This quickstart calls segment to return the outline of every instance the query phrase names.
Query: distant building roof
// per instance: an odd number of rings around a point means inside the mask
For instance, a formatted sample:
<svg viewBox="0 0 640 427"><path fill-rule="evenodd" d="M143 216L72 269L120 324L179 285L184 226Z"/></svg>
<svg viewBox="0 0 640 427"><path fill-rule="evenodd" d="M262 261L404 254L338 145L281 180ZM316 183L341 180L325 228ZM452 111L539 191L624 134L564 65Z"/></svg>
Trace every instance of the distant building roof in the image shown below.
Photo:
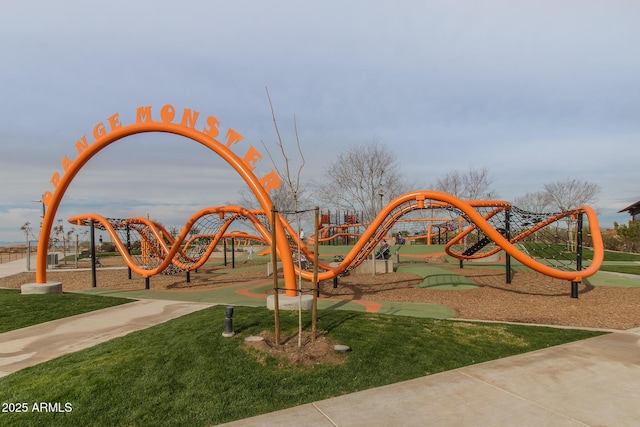
<svg viewBox="0 0 640 427"><path fill-rule="evenodd" d="M619 211L618 213L626 212L629 211L632 215L637 212L640 211L640 201L639 201Z"/></svg>

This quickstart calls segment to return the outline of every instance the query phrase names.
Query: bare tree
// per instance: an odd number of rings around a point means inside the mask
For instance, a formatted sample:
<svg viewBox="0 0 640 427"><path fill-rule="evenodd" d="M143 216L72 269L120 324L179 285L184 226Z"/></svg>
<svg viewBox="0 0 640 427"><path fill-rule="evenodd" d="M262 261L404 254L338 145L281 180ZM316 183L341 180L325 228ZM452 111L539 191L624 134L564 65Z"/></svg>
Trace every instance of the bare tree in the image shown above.
<svg viewBox="0 0 640 427"><path fill-rule="evenodd" d="M472 200L477 199L488 199L497 197L496 192L490 188L493 182L489 169L486 166L481 169L474 169L470 167L465 173L456 170L452 171L443 178L437 180L433 186L435 190L444 192L455 196L459 198Z"/></svg>
<svg viewBox="0 0 640 427"><path fill-rule="evenodd" d="M379 142L375 140L352 148L341 154L329 167L327 172L328 180L316 189L318 198L327 205L340 209L362 212L364 222L372 221L384 205L389 201L403 193L406 189L405 182L401 175L398 162L395 155Z"/></svg>
<svg viewBox="0 0 640 427"><path fill-rule="evenodd" d="M544 192L551 206L559 211L567 211L577 207L596 202L601 188L596 184L585 181L575 178L567 178L567 179L544 184Z"/></svg>
<svg viewBox="0 0 640 427"><path fill-rule="evenodd" d="M464 198L464 181L462 175L459 171L455 170L444 177L436 181L435 185L431 185L435 190L443 192L460 198Z"/></svg>
<svg viewBox="0 0 640 427"><path fill-rule="evenodd" d="M26 238L28 242L29 238L29 235L31 235L34 240L37 240L37 238L33 233L33 231L31 227L31 223L27 221L24 225L20 227L20 230L24 232Z"/></svg>
<svg viewBox="0 0 640 427"><path fill-rule="evenodd" d="M567 179L550 183L544 184L544 191L550 205L555 209L562 212L595 202L600 191L600 187L596 184L585 181L575 178L567 178ZM567 243L567 250L574 251L576 247L576 225L574 220L570 216L566 218L568 230Z"/></svg>
<svg viewBox="0 0 640 427"><path fill-rule="evenodd" d="M52 229L52 235L50 240L55 243L52 244L54 245L57 243L62 243L63 256L64 264L67 265L67 247L75 230L72 228L66 231L65 230L62 219L57 219L59 226L54 226Z"/></svg>
<svg viewBox="0 0 640 427"><path fill-rule="evenodd" d="M537 191L539 192L527 193L523 196L518 197L514 200L513 205L523 210L530 212L540 213L545 212L549 209L549 201L548 197L546 193L541 191Z"/></svg>

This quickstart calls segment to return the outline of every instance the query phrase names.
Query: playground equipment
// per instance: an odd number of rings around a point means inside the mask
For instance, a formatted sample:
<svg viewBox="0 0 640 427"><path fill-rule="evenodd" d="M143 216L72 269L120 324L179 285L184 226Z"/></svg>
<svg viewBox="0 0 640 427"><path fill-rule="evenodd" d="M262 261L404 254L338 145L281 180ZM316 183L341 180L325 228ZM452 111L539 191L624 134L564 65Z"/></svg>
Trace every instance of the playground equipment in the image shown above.
<svg viewBox="0 0 640 427"><path fill-rule="evenodd" d="M209 258L219 243L228 238L271 244L271 227L262 211L250 210L236 206L206 208L199 211L191 217L180 234L174 239L161 224L142 217L134 217L126 219L109 219L96 214L79 215L69 218L70 223L81 226L94 226L106 231L131 270L145 278L164 272L171 267L171 273L190 271L200 268ZM230 226L236 221L243 221L249 219L261 236L257 236L235 230L227 233ZM132 251L132 242L140 242L140 252Z"/></svg>
<svg viewBox="0 0 640 427"><path fill-rule="evenodd" d="M429 216L431 217L418 216L412 217L409 213L397 221L391 231L395 238L409 244L419 241L424 241L428 245L442 243L442 239L448 242L448 236L453 229L451 223L458 220L453 218ZM319 230L319 243L324 244L344 244L348 245L357 241L369 225L358 221L362 214L349 212L321 213L321 226ZM387 236L387 240L392 241L391 237Z"/></svg>
<svg viewBox="0 0 640 427"><path fill-rule="evenodd" d="M289 223L280 214L272 224L264 213L271 213L274 206L269 196L270 190L279 186L279 178L273 170L259 179L252 172L262 156L252 145L241 158L231 150L243 137L229 127L224 144L218 140L220 122L213 116L206 117L204 126L197 128L198 112L185 108L179 121L174 106L164 105L155 121L150 107L139 107L136 111L134 124L124 125L117 113L95 126L93 131L94 141L91 145L84 136L74 144L79 155L73 161L65 156L61 162L64 172L52 174L53 191L44 192L42 200L46 207L40 235L36 267L36 285L46 285L47 248L57 210L68 187L81 169L93 156L112 143L130 135L148 132L170 133L198 142L220 156L241 176L260 204L262 210L253 212L238 206L206 208L193 215L176 238L172 238L161 225L144 218L108 219L96 214L77 216L70 219L76 225L99 225L109 233L128 266L146 279L170 268L176 271L192 271L204 264L226 232L232 221L248 218L259 234L258 239L267 243L275 251L281 262L287 296L298 296L296 276L312 281L315 274L294 265L291 247L299 245L304 256L312 262L317 256L298 237ZM429 190L421 190L405 194L391 201L369 225L359 224L355 215L347 221L349 225L339 232L359 236L352 249L336 267L320 262L318 280L332 279L358 266L374 251L379 243L388 238L395 225L408 218L416 211L427 210L432 218L443 213L449 213L449 219L435 224L439 236L443 230L458 234L446 246L447 253L461 260L479 258L504 250L508 257L513 257L531 269L572 283L572 296L577 296L577 283L598 271L603 259L603 245L595 212L587 206L552 214L528 213L513 207L508 202L491 200L462 200L448 194ZM582 235L586 220L592 241L592 262L583 270ZM133 255L130 250L131 233L135 233L141 244L141 255ZM349 231L349 227L358 227L358 232ZM272 235L276 236L276 245L272 240Z"/></svg>
<svg viewBox="0 0 640 427"><path fill-rule="evenodd" d="M513 257L529 268L549 276L570 281L573 285L571 294L577 296L577 284L597 271L603 260L603 247L596 216L592 209L586 206L559 213L532 213L521 210L504 201L490 200L462 200L447 194L426 189L405 194L389 203L359 237L358 241L337 265L318 261L319 269L318 280L327 280L346 273L361 264L383 242L375 257L388 255L389 247L387 242L390 231L405 216L417 211L446 212L450 215L449 228L457 235L444 247L448 254L461 260L471 260L490 256L503 250L508 260ZM130 267L139 274L145 277L160 273L170 265L177 271L190 271L198 268L206 261L234 221L249 220L260 234L250 238L271 245L271 225L262 211L252 211L236 206L206 208L193 215L177 239L173 240L161 226L144 218L133 218L126 220L108 220L95 214L73 217L69 221L81 225L95 220L109 233ZM298 239L297 234L283 216L277 215L278 221L285 232L287 245L294 249L299 245L303 256L311 262L317 255ZM146 241L152 255L135 258L127 253L123 231L130 240L130 233L135 231L140 241ZM586 222L593 242L591 264L583 263L582 234ZM313 280L313 272L298 268L293 262L294 275L307 280ZM243 233L241 237L247 239L249 235Z"/></svg>

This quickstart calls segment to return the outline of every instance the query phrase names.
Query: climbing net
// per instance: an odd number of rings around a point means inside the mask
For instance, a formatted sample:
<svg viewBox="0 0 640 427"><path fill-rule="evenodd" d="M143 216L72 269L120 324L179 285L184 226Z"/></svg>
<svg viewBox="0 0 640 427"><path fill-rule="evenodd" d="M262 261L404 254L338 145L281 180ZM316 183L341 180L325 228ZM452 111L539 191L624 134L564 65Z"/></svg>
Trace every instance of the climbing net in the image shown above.
<svg viewBox="0 0 640 427"><path fill-rule="evenodd" d="M169 257L171 262L160 272L164 274L174 274L195 269L204 263L211 255L220 241L229 238L237 238L257 241L264 243L260 236L227 231L231 224L237 221L244 223L253 223L241 213L217 211L200 215L191 223L186 226L179 237L176 232L169 232L160 223L143 218L136 217L124 219L120 218L103 218L93 223L96 229L111 231L111 235L116 237L126 250L128 256L134 264L145 270L154 270L162 266ZM258 212L255 216L265 230L270 231L270 225L266 216ZM83 220L81 225L90 226L91 220Z"/></svg>
<svg viewBox="0 0 640 427"><path fill-rule="evenodd" d="M586 228L581 213L577 210L562 212L530 212L500 201L467 201L482 218L496 231L519 250L542 264L562 270L573 270L590 255L590 251L578 252L582 239L581 228ZM503 249L460 208L435 199L419 204L412 200L398 205L388 214L383 223L369 238L360 252L351 262L346 271L351 270L364 261L380 242L398 235L410 237L410 230L418 237L424 239L430 244L446 243L446 251L451 255L462 260L468 260L484 258L497 254Z"/></svg>
<svg viewBox="0 0 640 427"><path fill-rule="evenodd" d="M530 212L514 206L507 208L496 206L480 206L475 208L492 227L522 252L541 263L562 270L574 270L578 262L584 261L583 253L578 250L582 243L582 230L585 226L583 217L579 211L556 212ZM459 232L448 248L449 253L461 259L476 259L496 254L502 249L485 232L470 220L466 214L457 208L452 207L447 209L452 218L457 218ZM584 255L589 255L588 251L584 251Z"/></svg>
<svg viewBox="0 0 640 427"><path fill-rule="evenodd" d="M376 251L378 245L384 243L377 254L389 254L389 244L397 235L398 224L422 218L430 218L425 237L428 244L439 243L444 234L445 250L449 255L464 260L488 257L503 251L525 266L552 277L569 280L574 284L595 273L602 262L603 250L596 216L592 209L585 206L565 212L541 213L530 212L513 206L509 202L490 200L461 200L444 193L426 190L408 193L395 199L367 227L351 250L336 264L319 264L323 271L317 275L318 280L326 280L348 272L356 267ZM265 242L272 242L269 215L235 206L205 208L192 216L178 236L172 236L161 225L144 218L107 219L95 214L73 217L68 220L77 225L97 222L111 235L130 268L146 278L164 271L170 273L195 270L205 263L221 240L234 234L228 230L232 222L248 220L258 232L254 238ZM286 244L291 248L299 245L298 234L281 215L278 220L285 232L279 235L287 240ZM295 275L310 281L311 273L299 266L295 271L290 263L285 276L290 290ZM583 229L592 234L593 250L583 251ZM317 257L305 245L301 245L296 254ZM282 249L283 241L279 239L277 245L284 254L293 256L294 252ZM590 258L590 265L583 270L583 260ZM242 239L249 239L249 235L243 232Z"/></svg>

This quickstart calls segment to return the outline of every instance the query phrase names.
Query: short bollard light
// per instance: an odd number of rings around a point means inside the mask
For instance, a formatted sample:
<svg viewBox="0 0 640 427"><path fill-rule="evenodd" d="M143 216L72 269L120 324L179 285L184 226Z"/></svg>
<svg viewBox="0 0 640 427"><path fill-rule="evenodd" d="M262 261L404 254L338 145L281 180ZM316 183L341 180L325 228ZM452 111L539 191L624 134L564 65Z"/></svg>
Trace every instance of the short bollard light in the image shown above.
<svg viewBox="0 0 640 427"><path fill-rule="evenodd" d="M232 337L236 334L233 330L233 317L234 307L232 306L228 306L227 305L225 313L224 328L223 334L222 332L223 337Z"/></svg>

